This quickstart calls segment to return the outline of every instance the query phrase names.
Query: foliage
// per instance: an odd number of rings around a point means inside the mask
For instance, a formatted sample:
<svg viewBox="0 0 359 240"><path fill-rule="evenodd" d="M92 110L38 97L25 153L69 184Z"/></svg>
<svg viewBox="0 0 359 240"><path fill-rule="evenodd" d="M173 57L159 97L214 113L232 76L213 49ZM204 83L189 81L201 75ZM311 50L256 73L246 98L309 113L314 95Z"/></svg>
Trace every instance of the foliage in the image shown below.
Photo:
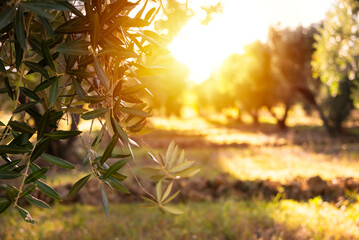
<svg viewBox="0 0 359 240"><path fill-rule="evenodd" d="M270 27L268 35L268 45L270 46L272 54L272 66L274 74L278 79L279 91L277 94L280 101L285 107L285 111L281 120L273 113L273 116L277 118L281 127L285 127L285 122L289 109L296 103L308 104L317 106L316 101L316 94L319 90L320 82L312 77L312 72L311 61L314 50L313 46L314 40L314 34L316 30L314 25L306 28L299 26L295 29L287 28L282 29L278 26L274 26Z"/></svg>
<svg viewBox="0 0 359 240"><path fill-rule="evenodd" d="M158 67L162 67L166 71L154 72L156 74L147 75L143 82L148 83L148 87L154 96L149 99L156 114L169 116L173 115L180 116L183 104L184 92L187 87L186 80L190 71L184 65L175 60L167 48L160 46L167 46L179 32L193 14L191 9L187 8L186 4L181 3L176 0L170 0L165 2L166 16L154 22L155 28L157 31L162 33L160 39L156 39L161 45L152 45L152 55L146 57L146 65L154 65Z"/></svg>
<svg viewBox="0 0 359 240"><path fill-rule="evenodd" d="M52 142L79 136L86 150L82 165L89 166L90 171L73 185L67 197L73 197L92 178L98 179L105 211L108 215L108 202L104 189L106 185L112 189L128 194L126 187L121 183L126 177L119 172L125 165L132 169L128 162L133 158L131 145L138 145L131 137L141 131L145 125L151 110L138 94L147 89L137 75L150 70L142 65L142 56L148 54L147 50L152 44L156 44L152 37L158 35L146 28L154 19L159 10L159 6L147 10L148 1L129 2L128 0L71 2L62 0L33 1L6 1L1 4L0 15L0 51L1 93L7 94L14 106L10 120L6 123L1 122L3 129L0 140L0 153L4 163L0 164L0 173L2 197L0 201L0 212L4 211L11 205L16 208L25 221L33 223L34 219L23 207L24 200L39 207L49 207L46 203L30 195L37 189L55 200L61 201L61 196L45 183L47 168L38 167L38 162L45 161L55 166L72 169L76 167L64 159L45 153L48 147ZM69 120L69 114L75 114L85 121L91 121L88 140L81 137L81 131L60 129L60 122ZM176 212L172 209L168 210L160 200L145 190L138 180L139 186L150 199L169 212ZM175 150L172 143L167 153L171 155L171 167L178 166L181 162L177 162ZM165 181L174 180L166 175L166 179L157 178L158 192ZM102 127L99 133L93 133L92 126L98 121ZM110 139L103 152L100 148L100 144ZM112 165L108 164L108 158L118 159ZM115 146L120 146L122 152L114 152ZM138 10L134 17L129 17L134 9ZM190 166L182 166L182 171L189 170ZM162 168L166 174L168 169Z"/></svg>
<svg viewBox="0 0 359 240"><path fill-rule="evenodd" d="M326 95L325 102L325 113L328 119L328 123L333 132L338 133L341 129L343 123L350 113L353 107L353 98L352 94L358 79L358 58L359 54L358 41L358 2L351 0L338 0L334 5L333 9L328 12L322 26L319 30L320 34L316 36L316 50L313 57L313 66L316 76L320 76L321 80L326 84L327 88L324 94Z"/></svg>
<svg viewBox="0 0 359 240"><path fill-rule="evenodd" d="M164 32L166 37L170 39L173 39L178 33L181 29L193 15L193 11L189 8L188 8L187 4L181 3L177 0L167 0L166 3L166 17L155 22L156 30Z"/></svg>
<svg viewBox="0 0 359 240"><path fill-rule="evenodd" d="M242 55L238 54L233 54L225 60L218 71L213 74L211 78L217 81L217 86L214 90L221 94L225 95L227 99L231 99L232 105L251 114L255 123L258 123L258 112L262 106L273 107L277 102L277 94L275 94L277 83L272 71L271 62L271 52L269 47L265 44L258 41L246 46Z"/></svg>

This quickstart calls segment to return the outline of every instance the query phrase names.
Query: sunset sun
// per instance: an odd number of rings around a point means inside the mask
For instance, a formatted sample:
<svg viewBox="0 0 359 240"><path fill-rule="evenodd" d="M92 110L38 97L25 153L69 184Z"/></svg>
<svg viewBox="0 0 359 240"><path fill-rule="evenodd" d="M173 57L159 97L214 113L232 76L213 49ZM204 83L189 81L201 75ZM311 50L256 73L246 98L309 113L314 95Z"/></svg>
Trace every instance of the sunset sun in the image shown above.
<svg viewBox="0 0 359 240"><path fill-rule="evenodd" d="M220 13L213 14L212 20L205 26L201 22L206 16L206 12L200 7L204 4L212 4L219 1L188 1L188 7L194 9L195 14L187 23L173 40L169 47L170 51L176 59L187 66L190 70L189 79L196 83L200 83L208 78L215 67L219 66L223 61L227 57L232 53L242 53L245 45L257 40L266 41L268 28L271 25L279 24L282 26L287 26L294 27L300 24L307 26L322 19L325 13L329 8L332 0L314 2L309 0L302 1L292 0L278 0L268 1L264 0L246 1L223 0L221 3L223 8Z"/></svg>

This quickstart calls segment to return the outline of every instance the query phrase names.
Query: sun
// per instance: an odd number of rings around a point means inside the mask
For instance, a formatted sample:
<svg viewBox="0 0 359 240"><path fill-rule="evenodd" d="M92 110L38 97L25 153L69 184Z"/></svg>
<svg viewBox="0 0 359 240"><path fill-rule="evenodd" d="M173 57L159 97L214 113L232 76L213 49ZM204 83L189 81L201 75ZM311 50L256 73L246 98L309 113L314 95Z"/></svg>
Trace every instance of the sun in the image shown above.
<svg viewBox="0 0 359 240"><path fill-rule="evenodd" d="M325 13L330 7L333 0L314 1L310 0L254 0L250 1L228 0L222 0L223 6L223 13L216 14L208 25L202 25L201 21L204 17L204 11L198 6L194 9L197 14L191 19L187 23L169 45L169 49L174 57L190 69L189 79L197 84L209 78L212 72L216 67L220 66L224 59L233 53L242 53L245 45L257 40L266 41L268 28L269 26L280 22L282 26L296 26L300 24L306 26L314 22L317 22L324 18Z"/></svg>

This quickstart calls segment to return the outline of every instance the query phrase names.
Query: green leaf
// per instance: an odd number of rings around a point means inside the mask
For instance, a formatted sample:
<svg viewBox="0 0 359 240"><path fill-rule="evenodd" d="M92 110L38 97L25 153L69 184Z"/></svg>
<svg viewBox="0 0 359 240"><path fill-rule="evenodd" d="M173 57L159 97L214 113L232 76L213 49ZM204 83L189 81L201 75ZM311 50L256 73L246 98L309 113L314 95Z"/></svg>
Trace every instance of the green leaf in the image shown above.
<svg viewBox="0 0 359 240"><path fill-rule="evenodd" d="M33 134L25 133L18 134L16 131L17 135L9 145L16 146L20 146L30 148L28 149L32 148L32 144L29 141L29 140ZM15 131L12 132L15 133Z"/></svg>
<svg viewBox="0 0 359 240"><path fill-rule="evenodd" d="M125 88L125 89L121 91L121 95L129 95L140 92L140 91L144 89L149 85L145 84L135 84L137 85L130 86Z"/></svg>
<svg viewBox="0 0 359 240"><path fill-rule="evenodd" d="M200 168L196 167L192 167L188 168L182 171L178 172L176 172L176 176L178 176L182 178L187 177L191 177L198 173L200 170Z"/></svg>
<svg viewBox="0 0 359 240"><path fill-rule="evenodd" d="M64 43L59 46L58 45L57 51L64 54L69 55L88 55L92 53L88 50L88 45L89 47L90 43L83 40L77 40L73 41Z"/></svg>
<svg viewBox="0 0 359 240"><path fill-rule="evenodd" d="M9 162L0 166L0 169L5 170L9 170L16 166L18 164L23 160L21 159L17 159L19 160L15 160L11 162Z"/></svg>
<svg viewBox="0 0 359 240"><path fill-rule="evenodd" d="M43 57L43 55L41 49L41 43L39 39L31 37L30 35L28 38L28 41L32 49L32 51L36 52L39 56ZM44 64L43 66L45 66Z"/></svg>
<svg viewBox="0 0 359 240"><path fill-rule="evenodd" d="M11 202L6 198L0 198L0 214L4 212L11 204Z"/></svg>
<svg viewBox="0 0 359 240"><path fill-rule="evenodd" d="M9 81L8 77L5 77L5 84L7 92L9 96L13 101L14 98L13 91Z"/></svg>
<svg viewBox="0 0 359 240"><path fill-rule="evenodd" d="M146 14L144 19L145 21L149 21L151 17L156 10L156 8L154 7L150 9Z"/></svg>
<svg viewBox="0 0 359 240"><path fill-rule="evenodd" d="M159 180L156 184L156 196L159 202L160 202L160 201L162 198L162 180Z"/></svg>
<svg viewBox="0 0 359 240"><path fill-rule="evenodd" d="M111 177L108 177L107 180L113 188L123 193L128 194L130 193L126 187L118 181L115 179Z"/></svg>
<svg viewBox="0 0 359 240"><path fill-rule="evenodd" d="M48 80L42 82L37 86L35 87L34 92L37 92L43 90L47 88L53 84L54 84L57 78L58 77L53 77Z"/></svg>
<svg viewBox="0 0 359 240"><path fill-rule="evenodd" d="M170 213L175 214L183 214L183 211L176 207L170 206L161 206L164 210Z"/></svg>
<svg viewBox="0 0 359 240"><path fill-rule="evenodd" d="M171 169L177 158L178 152L178 146L175 146L175 147L172 153L171 158L172 159L166 159L166 160L168 163L168 168Z"/></svg>
<svg viewBox="0 0 359 240"><path fill-rule="evenodd" d="M85 20L81 18L74 18L64 23L55 29L57 30L53 31L57 34L68 34L85 33L89 31L89 27ZM71 49L66 49L69 50Z"/></svg>
<svg viewBox="0 0 359 240"><path fill-rule="evenodd" d="M99 103L103 101L104 101L110 97L106 96L85 96L84 95L83 100L86 102L94 104Z"/></svg>
<svg viewBox="0 0 359 240"><path fill-rule="evenodd" d="M172 140L167 150L166 155L166 166L167 164L170 160L172 156L175 146L174 140L173 142Z"/></svg>
<svg viewBox="0 0 359 240"><path fill-rule="evenodd" d="M123 159L121 160L120 160L116 162L108 168L106 172L103 177L105 179L112 175L112 174L116 172L124 166L129 160L130 159Z"/></svg>
<svg viewBox="0 0 359 240"><path fill-rule="evenodd" d="M47 21L49 20L43 17L39 16L38 17L42 25L45 29L47 33L48 33L51 38L55 38L54 32L52 27L49 21Z"/></svg>
<svg viewBox="0 0 359 240"><path fill-rule="evenodd" d="M35 184L37 184L37 188L46 195L50 197L59 201L62 201L62 199L58 193L48 185L45 183L41 181L37 180L36 182L35 180Z"/></svg>
<svg viewBox="0 0 359 240"><path fill-rule="evenodd" d="M15 121L11 121L8 123L14 131L23 132L32 134L35 133L35 130L33 129L24 122Z"/></svg>
<svg viewBox="0 0 359 240"><path fill-rule="evenodd" d="M177 165L183 163L185 159L185 152L186 151L182 150L179 158L177 162Z"/></svg>
<svg viewBox="0 0 359 240"><path fill-rule="evenodd" d="M110 88L109 81L105 72L101 66L99 62L97 57L94 57L94 65L96 73L100 81L104 87L108 90Z"/></svg>
<svg viewBox="0 0 359 240"><path fill-rule="evenodd" d="M49 138L45 138L43 139L37 143L30 157L30 161L32 162L34 161L44 153L48 147L48 146L50 143L51 139Z"/></svg>
<svg viewBox="0 0 359 240"><path fill-rule="evenodd" d="M11 21L14 17L15 13L15 7L12 6L11 8L4 8L4 9L0 14L0 30L7 26Z"/></svg>
<svg viewBox="0 0 359 240"><path fill-rule="evenodd" d="M118 46L115 48L107 47L102 50L98 53L99 56L108 55L116 57L125 58L137 58L138 56L135 52L119 46Z"/></svg>
<svg viewBox="0 0 359 240"><path fill-rule="evenodd" d="M45 136L47 136L55 140L67 139L68 138L76 136L82 133L82 131L74 131L76 130L66 131L59 130L49 133L45 134Z"/></svg>
<svg viewBox="0 0 359 240"><path fill-rule="evenodd" d="M85 156L82 162L82 166L84 166L84 167L88 165L89 163L89 156L90 158L89 153L89 149L87 149L85 153Z"/></svg>
<svg viewBox="0 0 359 240"><path fill-rule="evenodd" d="M17 172L10 171L4 170L0 170L0 179L12 179L17 178L21 176L22 176L22 174Z"/></svg>
<svg viewBox="0 0 359 240"><path fill-rule="evenodd" d="M26 42L26 34L23 15L23 10L21 6L18 6L17 13L16 11L15 27L15 31L17 40L19 43L22 49L26 50L27 49Z"/></svg>
<svg viewBox="0 0 359 240"><path fill-rule="evenodd" d="M151 175L160 175L163 171L161 167L156 168L154 167L145 167L143 168L142 169L142 170L145 174L150 176Z"/></svg>
<svg viewBox="0 0 359 240"><path fill-rule="evenodd" d="M86 70L84 69L82 70L66 70L66 74L70 75L74 75L81 78L83 77L84 78L92 77L93 75L92 73L86 72ZM73 56L77 61L78 57L77 56Z"/></svg>
<svg viewBox="0 0 359 240"><path fill-rule="evenodd" d="M168 171L175 172L179 172L184 170L190 167L194 164L194 161L188 161L181 163L175 166Z"/></svg>
<svg viewBox="0 0 359 240"><path fill-rule="evenodd" d="M26 61L24 61L24 63L28 68L34 72L38 72L42 75L48 80L49 80L49 76L47 70L39 64L34 62ZM38 91L38 89L37 91L35 87L35 92Z"/></svg>
<svg viewBox="0 0 359 240"><path fill-rule="evenodd" d="M141 19L143 13L147 5L148 1L149 0L146 0L146 1L139 12L136 14L135 18L137 18Z"/></svg>
<svg viewBox="0 0 359 240"><path fill-rule="evenodd" d="M25 180L25 184L27 184L35 181L41 177L47 172L49 168L47 166L46 168L42 168L33 172L29 175L27 176Z"/></svg>
<svg viewBox="0 0 359 240"><path fill-rule="evenodd" d="M60 0L55 0L58 4L62 5L68 8L71 12L80 17L84 17L82 13L75 7L70 3L66 1Z"/></svg>
<svg viewBox="0 0 359 240"><path fill-rule="evenodd" d="M56 101L59 91L58 83L58 79L57 77L54 83L55 84L52 84L50 91L50 107L53 107Z"/></svg>
<svg viewBox="0 0 359 240"><path fill-rule="evenodd" d="M104 209L106 216L110 215L109 214L109 204L108 199L105 192L102 184L101 183L100 188L102 197L102 201Z"/></svg>
<svg viewBox="0 0 359 240"><path fill-rule="evenodd" d="M90 29L91 31L91 35L90 33L91 39L91 41L93 49L96 49L98 42L98 40L100 36L100 21L98 12L95 12L93 15L92 25Z"/></svg>
<svg viewBox="0 0 359 240"><path fill-rule="evenodd" d="M50 115L50 111L51 110L47 109L44 114L39 123L38 129L37 132L37 140L41 139L41 138L44 134L47 129L48 125L49 125Z"/></svg>
<svg viewBox="0 0 359 240"><path fill-rule="evenodd" d="M117 108L121 111L130 115L132 115L145 118L147 117L151 117L152 116L148 113L141 110L135 108L123 107L121 107Z"/></svg>
<svg viewBox="0 0 359 240"><path fill-rule="evenodd" d="M49 49L46 41L42 40L41 43L41 47L42 53L44 57L45 60L49 66L53 71L56 71L52 56Z"/></svg>
<svg viewBox="0 0 359 240"><path fill-rule="evenodd" d="M130 154L119 154L113 153L112 155L111 153L111 158L126 158L132 155Z"/></svg>
<svg viewBox="0 0 359 240"><path fill-rule="evenodd" d="M143 196L141 196L142 199L152 205L158 205L158 203L151 199Z"/></svg>
<svg viewBox="0 0 359 240"><path fill-rule="evenodd" d="M16 206L17 209L20 215L23 219L24 220L29 223L34 224L35 222L34 220L29 213L29 212L22 208L18 206Z"/></svg>
<svg viewBox="0 0 359 240"><path fill-rule="evenodd" d="M115 172L111 174L111 178L116 180L118 181L122 181L126 179L128 177L120 173L116 172ZM106 170L102 170L104 171L99 171L104 174L105 172L106 174Z"/></svg>
<svg viewBox="0 0 359 240"><path fill-rule="evenodd" d="M70 11L70 9L66 6L65 5L53 2L27 2L25 3L21 3L22 5L26 5L26 7L30 6L34 8L40 8L50 10L66 11Z"/></svg>
<svg viewBox="0 0 359 240"><path fill-rule="evenodd" d="M56 123L57 121L61 119L64 113L63 111L51 111L50 114L50 122L56 125ZM54 126L56 127L58 126Z"/></svg>
<svg viewBox="0 0 359 240"><path fill-rule="evenodd" d="M15 65L17 70L20 71L20 66L22 62L23 58L23 55L24 51L20 44L16 41L15 44Z"/></svg>
<svg viewBox="0 0 359 240"><path fill-rule="evenodd" d="M41 158L53 165L64 168L71 169L75 169L75 166L65 160L48 154L44 153L42 155L41 153Z"/></svg>
<svg viewBox="0 0 359 240"><path fill-rule="evenodd" d="M178 190L178 191L166 200L161 203L164 204L165 204L169 202L175 198L180 192L180 190Z"/></svg>
<svg viewBox="0 0 359 240"><path fill-rule="evenodd" d="M1 145L0 146L0 154L22 154L26 153L31 152L31 149L20 146Z"/></svg>
<svg viewBox="0 0 359 240"><path fill-rule="evenodd" d="M118 140L118 136L116 133L112 138L111 142L107 145L102 157L100 160L100 165L103 165L110 156L111 156L112 152L116 145Z"/></svg>
<svg viewBox="0 0 359 240"><path fill-rule="evenodd" d="M165 192L162 197L160 202L163 202L169 195L172 189L173 185L173 181L171 181L171 182L168 186Z"/></svg>
<svg viewBox="0 0 359 240"><path fill-rule="evenodd" d="M30 167L31 171L33 172L38 170L41 169L38 165L32 162L29 167ZM41 179L46 180L46 175L43 175L41 178Z"/></svg>
<svg viewBox="0 0 359 240"><path fill-rule="evenodd" d="M5 126L5 124L4 123L0 121L0 126Z"/></svg>
<svg viewBox="0 0 359 240"><path fill-rule="evenodd" d="M36 102L27 102L29 103L22 104L17 107L14 111L13 113L19 113L23 111L32 107L38 103Z"/></svg>
<svg viewBox="0 0 359 240"><path fill-rule="evenodd" d="M112 117L111 122L114 129L117 132L123 141L124 139L126 142L130 142L129 141L128 137L126 133L121 127L117 121L114 117Z"/></svg>
<svg viewBox="0 0 359 240"><path fill-rule="evenodd" d="M26 195L28 196L25 196L25 199L31 204L38 207L43 208L50 208L50 206L46 203L45 202L30 195Z"/></svg>
<svg viewBox="0 0 359 240"><path fill-rule="evenodd" d="M75 90L79 97L80 97L83 101L84 97L86 97L86 93L85 92L81 86L81 85L77 79L73 78L72 79L72 83L75 89Z"/></svg>
<svg viewBox="0 0 359 240"><path fill-rule="evenodd" d="M49 13L43 10L43 8L41 8L35 5L31 5L34 3L23 3L25 2L19 4L19 5L28 10L38 15L50 20L55 20L54 16L53 16Z"/></svg>
<svg viewBox="0 0 359 240"><path fill-rule="evenodd" d="M109 109L105 109L107 108L103 109L98 109L93 111L87 112L80 117L85 120L89 120L103 116Z"/></svg>
<svg viewBox="0 0 359 240"><path fill-rule="evenodd" d="M6 74L6 70L2 60L0 57L0 71L4 73L5 74Z"/></svg>
<svg viewBox="0 0 359 240"><path fill-rule="evenodd" d="M36 101L38 102L42 102L39 96L33 91L29 89L24 87L20 87L21 92L23 93L30 98L31 98Z"/></svg>
<svg viewBox="0 0 359 240"><path fill-rule="evenodd" d="M91 174L88 175L82 178L73 185L69 192L67 196L67 198L70 198L80 191L83 186L84 186L91 176Z"/></svg>
<svg viewBox="0 0 359 240"><path fill-rule="evenodd" d="M24 190L22 192L20 195L20 197L22 197L26 196L30 194L36 189L36 185L34 184L32 184L29 186Z"/></svg>

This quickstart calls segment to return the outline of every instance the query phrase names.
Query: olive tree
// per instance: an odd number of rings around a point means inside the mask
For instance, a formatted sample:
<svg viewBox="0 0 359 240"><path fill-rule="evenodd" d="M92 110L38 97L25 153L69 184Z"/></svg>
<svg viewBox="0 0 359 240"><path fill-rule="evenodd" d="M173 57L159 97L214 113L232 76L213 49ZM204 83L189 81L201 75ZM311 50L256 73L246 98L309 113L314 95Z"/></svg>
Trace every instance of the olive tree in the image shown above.
<svg viewBox="0 0 359 240"><path fill-rule="evenodd" d="M134 158L131 147L138 144L131 138L143 129L150 114L150 109L138 94L147 90L137 73L149 71L143 64L142 57L149 53L149 46L156 43L154 39L158 34L147 28L154 19L162 4L153 1L154 7L149 9L149 1L130 2L126 0L99 0L77 1L55 0L42 1L30 0L9 0L0 2L0 93L7 94L6 101L11 101L11 119L1 119L0 152L1 158L0 173L1 185L0 212L4 212L10 205L16 208L25 221L32 223L35 221L22 203L26 202L39 207L48 208L48 204L31 195L37 189L53 199L61 201L60 195L44 181L48 167L39 167L37 163L44 161L62 168L73 169L75 166L60 157L45 153L51 143L74 137L79 137L86 152L83 161L87 174L72 185L67 197L72 197L92 178L98 180L105 212L109 211L108 200L104 190L106 186L127 194L128 190L121 182L127 178L120 171L125 165L132 171L130 161ZM171 142L164 158L159 154L149 153L155 165L146 169L156 183L156 192L152 193L142 186L136 175L133 176L144 193L143 199L163 211L180 214L180 210L167 205L178 193L170 194L174 180L194 175L198 170L191 161L186 160L184 154ZM68 120L71 114L78 116L84 121L90 121L92 126L88 130L89 139L83 139L81 131L64 129L60 123ZM95 122L100 124L102 130L96 131L91 128ZM103 150L99 144L110 138ZM110 158L116 160L109 163Z"/></svg>
<svg viewBox="0 0 359 240"><path fill-rule="evenodd" d="M319 77L325 83L326 87L322 93L324 97L322 103L324 107L323 111L327 118L330 131L334 134L340 133L343 123L349 115L353 107L353 92L355 89L355 85L358 79L358 56L359 58L358 31L358 2L351 0L338 0L327 14L322 27L319 28L319 34L316 36L315 51L312 64L314 69L314 74Z"/></svg>

